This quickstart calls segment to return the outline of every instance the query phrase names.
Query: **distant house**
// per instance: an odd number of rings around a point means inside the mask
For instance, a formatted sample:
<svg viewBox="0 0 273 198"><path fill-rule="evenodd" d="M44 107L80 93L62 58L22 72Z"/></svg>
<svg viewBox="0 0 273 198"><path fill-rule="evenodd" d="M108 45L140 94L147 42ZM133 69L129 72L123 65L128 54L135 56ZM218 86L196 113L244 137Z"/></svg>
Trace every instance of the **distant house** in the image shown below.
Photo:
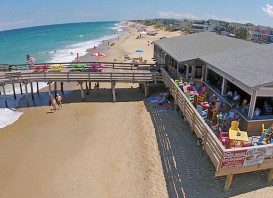
<svg viewBox="0 0 273 198"><path fill-rule="evenodd" d="M272 28L268 28L270 29L265 30L263 34L263 37L264 41L271 43L273 43L273 29Z"/></svg>
<svg viewBox="0 0 273 198"><path fill-rule="evenodd" d="M251 40L256 41L263 41L264 39L264 34L266 30L270 29L269 27L261 26L256 26L251 34Z"/></svg>

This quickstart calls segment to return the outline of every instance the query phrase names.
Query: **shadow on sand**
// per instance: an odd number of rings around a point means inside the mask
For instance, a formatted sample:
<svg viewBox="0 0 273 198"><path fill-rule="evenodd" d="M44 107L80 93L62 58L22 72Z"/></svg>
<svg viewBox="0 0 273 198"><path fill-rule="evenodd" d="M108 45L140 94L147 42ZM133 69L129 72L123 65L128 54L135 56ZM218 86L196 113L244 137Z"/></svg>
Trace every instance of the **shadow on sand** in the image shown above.
<svg viewBox="0 0 273 198"><path fill-rule="evenodd" d="M181 111L176 111L173 107L166 112L160 113L158 112L159 108L149 101L145 100L145 105L151 116L154 125L164 173L169 197L185 197L189 198L208 197L219 197L219 198L237 195L273 185L273 182L268 183L266 180L269 172L268 170L259 171L235 175L230 189L226 194L223 190L226 177L214 177L215 168L208 156L201 146L197 145L198 140L195 134L191 130L189 123L183 120ZM166 88L163 86L159 86L155 87L151 87L151 95L159 95L159 92L166 92Z"/></svg>

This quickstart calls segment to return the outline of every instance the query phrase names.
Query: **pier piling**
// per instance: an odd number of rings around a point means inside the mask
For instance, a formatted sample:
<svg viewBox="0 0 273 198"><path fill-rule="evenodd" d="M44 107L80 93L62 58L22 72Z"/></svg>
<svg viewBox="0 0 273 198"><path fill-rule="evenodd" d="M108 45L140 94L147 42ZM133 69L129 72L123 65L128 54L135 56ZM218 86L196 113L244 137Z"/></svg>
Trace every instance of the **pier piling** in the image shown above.
<svg viewBox="0 0 273 198"><path fill-rule="evenodd" d="M57 96L57 82L54 82L54 95L56 99Z"/></svg>
<svg viewBox="0 0 273 198"><path fill-rule="evenodd" d="M37 93L39 96L39 83L38 82L36 83L37 89Z"/></svg>
<svg viewBox="0 0 273 198"><path fill-rule="evenodd" d="M49 107L51 104L51 96L52 98L51 93L51 82L48 82L48 87L49 101Z"/></svg>
<svg viewBox="0 0 273 198"><path fill-rule="evenodd" d="M84 101L84 97L83 86L83 82L79 82L81 89L81 93L82 101Z"/></svg>
<svg viewBox="0 0 273 198"><path fill-rule="evenodd" d="M12 81L12 86L14 99L14 100L18 99L16 97L15 86L13 82Z"/></svg>
<svg viewBox="0 0 273 198"><path fill-rule="evenodd" d="M23 94L22 87L21 83L19 83L20 87L20 91L22 95Z"/></svg>
<svg viewBox="0 0 273 198"><path fill-rule="evenodd" d="M116 100L115 87L115 82L112 82L111 85L112 93L113 97L113 101L115 104Z"/></svg>
<svg viewBox="0 0 273 198"><path fill-rule="evenodd" d="M61 87L61 91L62 95L64 95L63 82L60 83Z"/></svg>
<svg viewBox="0 0 273 198"><path fill-rule="evenodd" d="M87 81L86 82L86 94L89 94L89 89Z"/></svg>
<svg viewBox="0 0 273 198"><path fill-rule="evenodd" d="M33 102L34 100L33 86L33 83L31 81L30 85L31 89L31 94Z"/></svg>
<svg viewBox="0 0 273 198"><path fill-rule="evenodd" d="M3 84L2 89L3 87L3 92L4 96L5 106L8 107L6 93L5 92L5 88Z"/></svg>
<svg viewBox="0 0 273 198"><path fill-rule="evenodd" d="M28 83L24 83L25 85L25 92L26 104L28 108L30 106L28 97L27 84Z"/></svg>

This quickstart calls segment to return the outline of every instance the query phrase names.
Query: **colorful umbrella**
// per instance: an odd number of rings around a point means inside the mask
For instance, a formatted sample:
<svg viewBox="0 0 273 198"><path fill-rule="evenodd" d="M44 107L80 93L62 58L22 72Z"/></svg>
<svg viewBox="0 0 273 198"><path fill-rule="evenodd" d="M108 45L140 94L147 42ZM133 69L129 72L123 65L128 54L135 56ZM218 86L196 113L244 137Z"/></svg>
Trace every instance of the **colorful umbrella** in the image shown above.
<svg viewBox="0 0 273 198"><path fill-rule="evenodd" d="M104 57L106 57L106 55L99 52L91 54L91 56Z"/></svg>
<svg viewBox="0 0 273 198"><path fill-rule="evenodd" d="M99 52L91 54L91 56L97 56L97 61L98 59L98 57L106 57L106 55Z"/></svg>

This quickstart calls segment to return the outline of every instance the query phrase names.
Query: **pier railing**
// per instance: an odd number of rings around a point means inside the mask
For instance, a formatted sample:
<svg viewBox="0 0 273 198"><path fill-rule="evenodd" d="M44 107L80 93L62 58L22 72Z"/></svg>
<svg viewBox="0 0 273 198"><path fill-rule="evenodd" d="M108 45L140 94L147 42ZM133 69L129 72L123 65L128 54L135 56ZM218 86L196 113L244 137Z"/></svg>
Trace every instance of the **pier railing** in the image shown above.
<svg viewBox="0 0 273 198"><path fill-rule="evenodd" d="M72 69L74 64L86 64L86 66L85 68L87 69L92 67L92 64L100 65L104 65L104 68L121 69L126 69L130 70L137 69L147 69L147 68L152 70L158 68L165 65L161 64L157 64L143 63L137 63L113 62L78 62L80 63L74 62L64 62L62 63L38 63L32 66L30 66L26 64L0 64L0 72L16 71L29 70L34 70L36 65L37 66L45 65L49 67L52 65L60 64L64 66L64 68L68 69Z"/></svg>
<svg viewBox="0 0 273 198"><path fill-rule="evenodd" d="M203 141L203 148L206 152L210 158L216 169L215 176L222 176L227 175L225 186L225 190L228 190L232 182L233 174L236 174L249 172L266 169L270 169L268 180L270 182L273 178L273 145L271 144L264 145L230 149L226 149L222 144L214 133L197 111L196 109L187 98L168 73L163 69L161 69L162 79L165 84L170 90L171 94L175 100L175 105L179 107L182 112L184 117L189 123L191 128L198 138L201 138Z"/></svg>

